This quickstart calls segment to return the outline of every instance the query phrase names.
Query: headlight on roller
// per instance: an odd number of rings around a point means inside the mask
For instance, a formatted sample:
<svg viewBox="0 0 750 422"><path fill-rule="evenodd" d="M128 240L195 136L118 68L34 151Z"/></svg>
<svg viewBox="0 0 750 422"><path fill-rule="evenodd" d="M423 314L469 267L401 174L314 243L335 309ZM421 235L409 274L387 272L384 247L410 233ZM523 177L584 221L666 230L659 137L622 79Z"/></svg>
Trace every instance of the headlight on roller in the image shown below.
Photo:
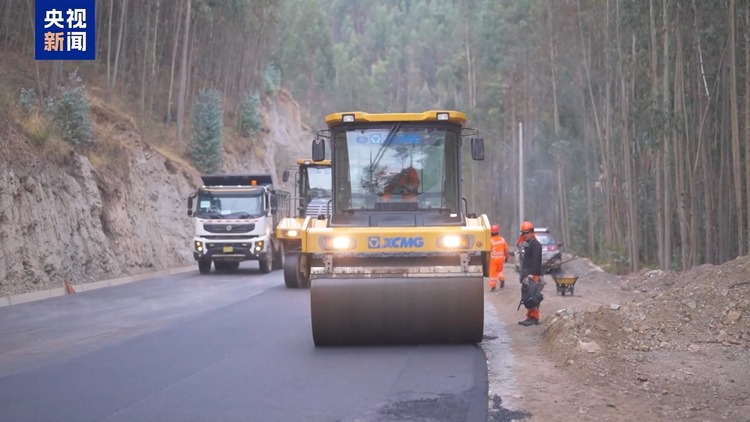
<svg viewBox="0 0 750 422"><path fill-rule="evenodd" d="M344 236L327 236L319 238L319 243L324 250L350 250L355 248L356 244L355 239L350 237Z"/></svg>
<svg viewBox="0 0 750 422"><path fill-rule="evenodd" d="M289 230L286 232L286 236L289 237L298 237L299 235L299 231L297 230Z"/></svg>
<svg viewBox="0 0 750 422"><path fill-rule="evenodd" d="M437 246L441 248L450 249L468 249L473 243L473 236L467 235L446 235L438 238L437 241Z"/></svg>

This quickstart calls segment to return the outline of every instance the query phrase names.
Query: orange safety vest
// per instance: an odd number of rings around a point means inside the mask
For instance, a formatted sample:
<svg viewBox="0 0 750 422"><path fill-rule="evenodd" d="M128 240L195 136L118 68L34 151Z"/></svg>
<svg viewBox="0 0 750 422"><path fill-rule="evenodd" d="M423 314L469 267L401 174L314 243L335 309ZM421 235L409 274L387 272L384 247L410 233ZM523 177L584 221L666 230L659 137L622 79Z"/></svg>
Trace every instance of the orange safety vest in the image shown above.
<svg viewBox="0 0 750 422"><path fill-rule="evenodd" d="M508 247L506 242L504 238L498 235L491 237L491 259L506 259L508 255Z"/></svg>

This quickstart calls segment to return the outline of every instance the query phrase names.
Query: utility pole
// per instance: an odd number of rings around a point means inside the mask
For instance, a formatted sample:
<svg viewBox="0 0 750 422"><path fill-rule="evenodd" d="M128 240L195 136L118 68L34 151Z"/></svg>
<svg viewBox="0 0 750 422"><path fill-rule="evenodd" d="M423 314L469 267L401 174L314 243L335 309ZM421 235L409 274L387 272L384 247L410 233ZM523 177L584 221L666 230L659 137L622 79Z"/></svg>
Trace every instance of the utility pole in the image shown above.
<svg viewBox="0 0 750 422"><path fill-rule="evenodd" d="M524 220L524 169L523 146L523 122L518 122L519 132L519 197L519 220L518 227L520 227Z"/></svg>

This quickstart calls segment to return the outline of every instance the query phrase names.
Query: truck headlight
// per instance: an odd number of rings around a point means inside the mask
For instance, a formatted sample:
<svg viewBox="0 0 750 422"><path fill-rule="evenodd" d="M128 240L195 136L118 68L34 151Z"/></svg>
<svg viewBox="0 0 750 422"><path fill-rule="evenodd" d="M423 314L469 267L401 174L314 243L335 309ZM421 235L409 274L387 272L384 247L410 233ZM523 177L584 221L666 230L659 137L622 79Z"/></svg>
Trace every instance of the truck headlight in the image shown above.
<svg viewBox="0 0 750 422"><path fill-rule="evenodd" d="M350 250L355 248L356 244L355 239L350 237L344 236L327 236L319 238L319 245L325 250Z"/></svg>
<svg viewBox="0 0 750 422"><path fill-rule="evenodd" d="M467 235L445 235L437 239L437 246L441 248L452 249L468 249L473 243L473 236Z"/></svg>
<svg viewBox="0 0 750 422"><path fill-rule="evenodd" d="M195 241L195 247L196 251L201 252L203 252L204 248L203 246L203 242L199 241Z"/></svg>
<svg viewBox="0 0 750 422"><path fill-rule="evenodd" d="M256 252L260 252L263 248L264 244L264 241L257 241L259 242L255 242L255 250Z"/></svg>

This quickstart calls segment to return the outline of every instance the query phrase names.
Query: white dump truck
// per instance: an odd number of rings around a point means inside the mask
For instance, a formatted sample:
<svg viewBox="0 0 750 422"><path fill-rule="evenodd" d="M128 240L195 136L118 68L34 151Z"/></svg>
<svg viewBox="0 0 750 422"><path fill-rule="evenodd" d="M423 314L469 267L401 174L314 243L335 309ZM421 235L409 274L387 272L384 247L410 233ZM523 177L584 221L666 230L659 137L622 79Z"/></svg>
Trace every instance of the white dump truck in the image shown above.
<svg viewBox="0 0 750 422"><path fill-rule="evenodd" d="M193 254L201 274L210 274L212 263L217 271L235 272L242 261L253 260L258 261L261 272L266 273L283 267L283 246L276 236L276 225L289 213L289 192L274 190L271 174L213 174L202 176L203 185L188 197L188 216L193 217L195 232L193 244Z"/></svg>

